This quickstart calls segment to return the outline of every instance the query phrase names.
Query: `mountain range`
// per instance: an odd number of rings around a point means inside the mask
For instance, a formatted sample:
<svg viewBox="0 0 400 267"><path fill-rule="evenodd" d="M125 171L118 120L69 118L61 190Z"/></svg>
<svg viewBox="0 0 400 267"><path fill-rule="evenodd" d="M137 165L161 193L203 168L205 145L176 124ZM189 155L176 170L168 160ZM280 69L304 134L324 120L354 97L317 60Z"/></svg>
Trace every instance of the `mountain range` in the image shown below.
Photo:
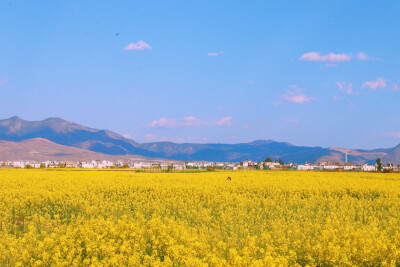
<svg viewBox="0 0 400 267"><path fill-rule="evenodd" d="M61 145L42 138L32 138L17 142L0 140L0 161L11 160L29 160L44 161L48 160L65 161L79 161L102 160L109 160L116 161L120 160L124 161L129 160L141 160L152 161L152 158L147 158L142 156L132 155L111 155L68 146ZM156 157L153 161L157 161Z"/></svg>
<svg viewBox="0 0 400 267"><path fill-rule="evenodd" d="M40 121L28 121L16 116L0 121L0 158L6 158L5 150L9 157L14 157L36 159L39 154L41 159L47 156L69 158L76 160L85 158L100 159L120 157L131 157L135 155L136 159L153 158L188 161L194 160L199 161L217 161L224 162L231 161L236 162L248 159L256 161L261 161L268 157L274 160L281 159L286 162L298 163L327 161L332 162L343 162L347 152L349 162L358 163L373 163L379 157L385 162L400 163L400 145L394 148L369 150L296 146L286 142L280 142L269 140L259 140L247 143L229 144L208 144L163 142L139 143L111 131L90 128L59 118L50 118ZM37 151L41 153L31 153Z"/></svg>

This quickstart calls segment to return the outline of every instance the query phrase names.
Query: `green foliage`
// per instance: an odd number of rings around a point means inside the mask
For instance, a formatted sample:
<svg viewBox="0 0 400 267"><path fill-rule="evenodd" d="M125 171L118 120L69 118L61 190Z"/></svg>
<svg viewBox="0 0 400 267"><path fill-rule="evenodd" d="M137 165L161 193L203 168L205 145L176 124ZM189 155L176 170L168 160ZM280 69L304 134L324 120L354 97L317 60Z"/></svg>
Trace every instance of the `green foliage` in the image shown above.
<svg viewBox="0 0 400 267"><path fill-rule="evenodd" d="M382 163L380 158L379 157L376 161L377 166L377 170L380 171L382 171L383 167L382 168Z"/></svg>
<svg viewBox="0 0 400 267"><path fill-rule="evenodd" d="M263 161L266 162L273 162L271 158L269 157L268 157Z"/></svg>

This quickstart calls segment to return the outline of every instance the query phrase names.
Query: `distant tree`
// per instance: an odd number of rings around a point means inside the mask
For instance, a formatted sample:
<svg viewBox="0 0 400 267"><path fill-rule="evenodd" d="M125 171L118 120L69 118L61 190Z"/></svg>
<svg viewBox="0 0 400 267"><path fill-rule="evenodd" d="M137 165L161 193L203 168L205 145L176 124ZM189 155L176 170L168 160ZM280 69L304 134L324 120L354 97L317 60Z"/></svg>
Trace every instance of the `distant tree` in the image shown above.
<svg viewBox="0 0 400 267"><path fill-rule="evenodd" d="M27 169L29 169L34 168L29 164L28 164L24 167Z"/></svg>
<svg viewBox="0 0 400 267"><path fill-rule="evenodd" d="M211 166L207 166L207 169L206 167L207 172L214 171L214 168Z"/></svg>
<svg viewBox="0 0 400 267"><path fill-rule="evenodd" d="M2 163L2 167L5 167L6 166L6 162L4 160Z"/></svg>
<svg viewBox="0 0 400 267"><path fill-rule="evenodd" d="M282 159L279 159L279 163L280 165L284 165L284 163Z"/></svg>
<svg viewBox="0 0 400 267"><path fill-rule="evenodd" d="M46 168L45 164L44 163L40 163L40 168Z"/></svg>
<svg viewBox="0 0 400 267"><path fill-rule="evenodd" d="M243 166L243 161L241 161L240 164L240 166Z"/></svg>
<svg viewBox="0 0 400 267"><path fill-rule="evenodd" d="M382 168L382 163L380 158L379 157L376 161L377 169L378 171L382 171L383 167Z"/></svg>
<svg viewBox="0 0 400 267"><path fill-rule="evenodd" d="M121 168L129 168L130 166L129 165L125 163L126 164L123 164Z"/></svg>
<svg viewBox="0 0 400 267"><path fill-rule="evenodd" d="M269 157L268 157L263 161L266 162L273 162L271 158Z"/></svg>

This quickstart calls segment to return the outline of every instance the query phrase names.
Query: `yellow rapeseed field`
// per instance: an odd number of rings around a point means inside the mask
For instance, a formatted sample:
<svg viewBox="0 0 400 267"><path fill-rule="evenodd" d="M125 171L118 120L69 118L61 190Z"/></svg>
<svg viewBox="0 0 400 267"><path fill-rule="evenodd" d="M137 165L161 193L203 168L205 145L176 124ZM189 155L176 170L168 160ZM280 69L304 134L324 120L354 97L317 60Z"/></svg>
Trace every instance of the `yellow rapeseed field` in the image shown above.
<svg viewBox="0 0 400 267"><path fill-rule="evenodd" d="M360 173L344 173L265 171L191 173L139 173L108 171L60 170L0 170L0 266L19 266L34 265L39 266L102 265L141 266L306 266L400 266L400 174ZM232 177L232 181L226 181L227 176Z"/></svg>

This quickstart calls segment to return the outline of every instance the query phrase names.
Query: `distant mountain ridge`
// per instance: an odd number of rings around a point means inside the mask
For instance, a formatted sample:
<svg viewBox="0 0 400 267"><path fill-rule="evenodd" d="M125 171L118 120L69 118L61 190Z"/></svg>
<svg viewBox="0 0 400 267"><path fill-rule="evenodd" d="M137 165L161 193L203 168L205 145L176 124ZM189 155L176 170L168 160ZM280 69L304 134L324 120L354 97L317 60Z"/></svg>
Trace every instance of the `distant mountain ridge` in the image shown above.
<svg viewBox="0 0 400 267"><path fill-rule="evenodd" d="M28 139L18 142L0 140L0 161L13 160L26 160L43 161L47 160L64 161L79 161L102 160L144 160L149 161L149 158L133 155L112 155L95 152L78 148L57 144L42 138L31 138L33 139Z"/></svg>
<svg viewBox="0 0 400 267"><path fill-rule="evenodd" d="M106 130L100 130L87 127L59 118L50 118L40 121L27 121L15 116L9 119L0 120L0 140L15 141L20 141L33 138L45 138L55 143L79 148L89 150L96 152L114 155L124 155L133 154L151 157L157 157L158 155L140 148L138 143L113 132Z"/></svg>
<svg viewBox="0 0 400 267"><path fill-rule="evenodd" d="M60 118L50 118L40 121L27 121L15 116L8 119L0 120L0 140L16 142L34 138L43 138L60 145L111 155L137 155L146 157L188 161L192 160L201 161L219 161L223 162L232 161L238 162L247 159L261 161L268 157L274 160L281 159L287 162L299 163L327 161L334 162L344 162L346 151L348 155L348 161L356 163L375 162L376 158L380 157L384 160L396 160L400 162L400 146L393 149L357 150L338 148L331 148L296 146L286 142L278 142L271 140L257 140L249 143L229 144L208 144L160 142L145 143L141 144L114 132L86 127Z"/></svg>

